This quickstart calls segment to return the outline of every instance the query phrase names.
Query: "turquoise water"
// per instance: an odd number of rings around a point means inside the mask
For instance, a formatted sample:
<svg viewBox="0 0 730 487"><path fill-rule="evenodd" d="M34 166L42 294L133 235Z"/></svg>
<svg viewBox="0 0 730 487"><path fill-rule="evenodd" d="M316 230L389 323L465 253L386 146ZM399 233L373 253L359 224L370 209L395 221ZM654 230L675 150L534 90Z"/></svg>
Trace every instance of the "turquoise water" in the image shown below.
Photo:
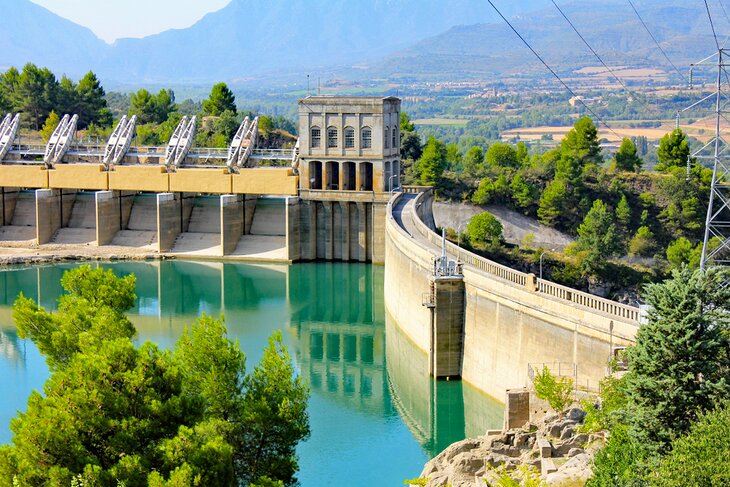
<svg viewBox="0 0 730 487"><path fill-rule="evenodd" d="M319 263L273 266L209 262L163 261L159 262L125 262L102 264L120 275L134 273L137 277L137 304L129 313L139 332L139 341L151 340L164 346L172 346L186 325L190 324L202 313L224 315L231 337L238 338L250 368L259 360L268 336L276 329L281 329L300 373L311 386L309 409L312 437L298 448L301 469L298 476L303 486L395 486L419 474L425 462L452 442L501 426L502 408L497 402L460 382L434 382L427 377L426 356L399 332L385 312L383 301L383 267L362 264ZM0 276L0 443L11 442L9 423L18 410L24 410L29 392L41 389L49 371L32 342L19 339L12 324L11 306L19 291L39 301L46 309L53 309L61 289L59 282L63 272L76 263L4 269Z"/></svg>

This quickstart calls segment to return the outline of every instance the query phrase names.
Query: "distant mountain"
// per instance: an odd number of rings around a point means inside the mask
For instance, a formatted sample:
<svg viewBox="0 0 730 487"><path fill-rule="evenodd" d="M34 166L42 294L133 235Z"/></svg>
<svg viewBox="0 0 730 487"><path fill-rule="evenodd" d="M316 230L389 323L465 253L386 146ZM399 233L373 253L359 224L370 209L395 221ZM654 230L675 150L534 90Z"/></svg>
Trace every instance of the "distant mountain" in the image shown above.
<svg viewBox="0 0 730 487"><path fill-rule="evenodd" d="M58 73L65 73L77 78L95 65L93 61L107 57L111 48L97 37L88 29L66 20L27 0L2 0L2 9L0 13L0 70L13 66L20 67L30 61L38 65L48 67Z"/></svg>
<svg viewBox="0 0 730 487"><path fill-rule="evenodd" d="M240 79L265 72L360 62L378 58L459 24L490 21L496 18L489 5L480 0L306 0L234 0L222 10L209 14L188 29L171 30L141 39L123 39L108 47L88 30L63 19L26 0L2 0L10 3L8 16L0 15L0 66L24 64L28 59L61 71L95 69L103 78L119 81L182 83ZM548 0L520 0L519 4L506 7L511 14L543 6Z"/></svg>
<svg viewBox="0 0 730 487"><path fill-rule="evenodd" d="M530 76L536 73L549 77L549 72L504 22L454 27L443 33L419 42L386 58L363 75L394 78L457 78L505 75ZM562 9L589 43L609 65L628 65L634 67L659 67L670 73L674 72L627 2L608 1L588 3L584 1L560 5ZM702 4L671 0L650 0L641 3L641 15L664 50L678 68L686 73L688 63L697 61L711 54L716 49L705 10ZM521 15L510 20L517 29L552 68L564 74L585 66L601 66L598 61L556 9L552 7ZM721 27L726 31L728 23L724 22Z"/></svg>
<svg viewBox="0 0 730 487"><path fill-rule="evenodd" d="M133 86L156 84L173 85L243 80L267 73L285 74L324 71L333 66L361 66L347 74L369 77L431 78L440 79L528 72L543 69L484 0L233 0L227 7L209 14L189 28L164 32L141 39L123 39L110 46L94 36L92 32L25 0L1 0L4 8L0 14L0 68L31 62L76 76L92 68L104 81ZM610 62L625 64L666 64L626 1L611 0L585 0L579 3L559 2L596 49ZM595 65L595 60L547 0L495 1L552 65L565 71L584 64ZM700 3L677 0L642 0L638 5L654 34L665 44L669 55L680 63L710 51L709 25Z"/></svg>

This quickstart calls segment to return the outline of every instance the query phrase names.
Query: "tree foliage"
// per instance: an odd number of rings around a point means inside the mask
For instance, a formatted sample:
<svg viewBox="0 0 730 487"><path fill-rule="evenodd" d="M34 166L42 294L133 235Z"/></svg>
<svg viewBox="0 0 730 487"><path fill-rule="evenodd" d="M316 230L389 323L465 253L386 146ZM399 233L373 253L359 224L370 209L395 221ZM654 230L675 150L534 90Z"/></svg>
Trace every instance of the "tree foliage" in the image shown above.
<svg viewBox="0 0 730 487"><path fill-rule="evenodd" d="M627 376L627 394L633 404L631 422L639 440L665 452L672 439L689 431L691 423L700 413L711 409L730 393L730 363L728 334L730 322L730 292L724 284L728 279L728 271L714 267L705 271L692 271L685 267L672 272L672 277L663 283L646 285L644 298L649 306L648 321L637 331L636 344L629 351L630 372Z"/></svg>
<svg viewBox="0 0 730 487"><path fill-rule="evenodd" d="M84 266L65 273L61 283L67 292L59 300L59 310L52 315L21 295L14 306L14 316L20 334L32 338L53 369L42 394L32 393L27 410L12 421L13 443L0 448L0 485L70 485L74 481L87 485L172 486L258 484L265 485L294 485L297 466L295 445L310 434L306 406L309 391L296 375L280 333L272 335L263 359L249 375L245 369L245 359L236 342L229 341L223 322L205 316L183 333L173 351L163 351L149 341L137 347L131 340L135 330L123 314L134 302L134 276L116 277L111 272Z"/></svg>
<svg viewBox="0 0 730 487"><path fill-rule="evenodd" d="M693 425L688 434L676 439L672 444L671 452L663 457L655 474L650 476L649 484L658 487L711 486L730 485L730 463L727 459L730 455L730 409L727 402L717 409L701 415Z"/></svg>
<svg viewBox="0 0 730 487"><path fill-rule="evenodd" d="M665 171L674 167L685 167L689 162L693 164L694 161L689 161L690 153L689 141L684 133L680 128L676 129L662 137L657 152L657 158L659 163L656 168L658 171Z"/></svg>
<svg viewBox="0 0 730 487"><path fill-rule="evenodd" d="M10 68L0 76L0 107L8 111L23 113L24 124L33 129L38 129L53 111L63 114L79 114L78 128L84 129L93 124L104 127L110 126L112 122L111 113L107 106L104 90L95 74L90 71L76 84L64 75L60 82L48 68L40 68L31 63L27 63L20 72L15 68Z"/></svg>
<svg viewBox="0 0 730 487"><path fill-rule="evenodd" d="M604 202L600 200L596 200L580 226L578 228L578 237L575 247L577 251L585 253L582 262L584 269L589 272L595 272L601 269L605 264L607 259L615 255L618 251L618 241L613 216Z"/></svg>
<svg viewBox="0 0 730 487"><path fill-rule="evenodd" d="M435 185L439 180L446 167L447 162L446 153L446 145L431 135L424 148L422 155L418 163L418 167L420 175L420 180L422 184Z"/></svg>
<svg viewBox="0 0 730 487"><path fill-rule="evenodd" d="M620 171L638 172L641 168L642 164L642 160L637 154L637 149L632 140L628 138L624 138L617 153L615 154L614 161L615 168Z"/></svg>
<svg viewBox="0 0 730 487"><path fill-rule="evenodd" d="M553 410L559 414L563 413L573 401L573 381L567 377L557 377L552 374L546 365L542 370L537 372L533 381L534 386L537 397L547 402Z"/></svg>
<svg viewBox="0 0 730 487"><path fill-rule="evenodd" d="M203 101L203 114L210 116L218 116L227 111L231 112L235 115L237 110L235 103L235 96L225 83L221 82L214 85L208 98Z"/></svg>
<svg viewBox="0 0 730 487"><path fill-rule="evenodd" d="M467 227L467 236L472 243L479 245L494 245L500 243L503 237L502 232L503 232L502 225L497 218L487 212L483 212L471 218Z"/></svg>

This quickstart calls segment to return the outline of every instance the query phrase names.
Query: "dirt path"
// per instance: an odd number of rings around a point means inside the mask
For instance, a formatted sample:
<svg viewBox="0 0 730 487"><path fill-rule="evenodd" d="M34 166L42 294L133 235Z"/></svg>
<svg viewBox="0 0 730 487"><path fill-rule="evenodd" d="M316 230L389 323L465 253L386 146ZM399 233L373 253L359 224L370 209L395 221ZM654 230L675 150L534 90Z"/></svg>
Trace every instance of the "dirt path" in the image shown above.
<svg viewBox="0 0 730 487"><path fill-rule="evenodd" d="M574 240L571 237L559 231L549 227L521 214L503 207L493 206L481 207L468 204L461 204L445 202L433 202L433 213L437 227L450 227L456 229L461 225L461 232L464 232L469 221L473 216L484 211L489 211L502 223L505 241L522 246L524 237L531 232L535 236L531 247L538 248L553 248L561 250Z"/></svg>

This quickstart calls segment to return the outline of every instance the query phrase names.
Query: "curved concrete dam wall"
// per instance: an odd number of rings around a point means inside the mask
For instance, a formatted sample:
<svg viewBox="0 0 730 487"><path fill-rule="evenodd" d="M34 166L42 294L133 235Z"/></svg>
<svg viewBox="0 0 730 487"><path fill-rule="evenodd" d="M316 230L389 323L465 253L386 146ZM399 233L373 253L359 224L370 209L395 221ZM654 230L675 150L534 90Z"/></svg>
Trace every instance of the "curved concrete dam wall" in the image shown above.
<svg viewBox="0 0 730 487"><path fill-rule="evenodd" d="M461 309L461 360L460 377L501 401L507 389L525 386L530 380L528 371L546 365L555 373L573 377L580 387L596 388L600 379L606 375L608 362L615 347L633 344L640 310L535 278L532 274L520 273L462 250L448 243L449 257L463 262L463 305ZM385 257L385 305L401 330L420 348L433 356L439 352L439 347L434 348L433 320L431 314L434 308L428 306L434 268L433 259L439 255L440 237L423 223L431 214L431 193L426 191L409 204L413 210L400 213L401 224L393 217L393 208L403 196L395 195L387 209Z"/></svg>

